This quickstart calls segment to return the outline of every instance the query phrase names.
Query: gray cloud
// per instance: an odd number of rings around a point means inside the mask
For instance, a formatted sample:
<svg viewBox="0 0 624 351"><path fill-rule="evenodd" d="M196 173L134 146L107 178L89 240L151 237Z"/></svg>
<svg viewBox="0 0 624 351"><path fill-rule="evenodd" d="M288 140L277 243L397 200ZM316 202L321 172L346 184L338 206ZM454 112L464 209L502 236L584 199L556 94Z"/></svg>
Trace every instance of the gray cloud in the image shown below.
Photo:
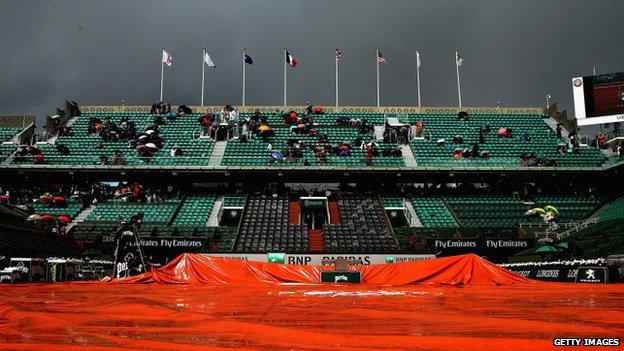
<svg viewBox="0 0 624 351"><path fill-rule="evenodd" d="M164 45L175 57L174 67L165 71L165 99L174 103L198 104L200 99L201 47L206 45L218 68L207 72L206 102L210 104L240 103L241 68L240 49L246 45L256 64L248 69L247 104L281 104L283 49L286 45L301 65L289 73L289 102L301 104L308 100L321 104L333 104L334 48L340 46L344 55L341 64L341 105L373 105L375 101L375 49L379 47L391 64L381 72L382 105L416 105L414 54L417 48L422 54L422 96L424 105L444 106L457 104L453 53L456 48L466 60L462 70L463 104L474 106L493 106L499 98L504 106L542 106L548 91L563 108L571 108L570 77L590 74L593 64L602 72L623 70L622 20L624 1L585 1L551 0L547 1L455 0L418 1L414 0L337 0L296 1L292 0L134 1L123 0L95 1L91 0L35 1L5 0L0 3L4 29L0 34L1 52L0 113L26 113L41 116L50 113L67 98L86 104L118 104L123 97L130 104L148 104L158 98L160 73L160 50Z"/></svg>

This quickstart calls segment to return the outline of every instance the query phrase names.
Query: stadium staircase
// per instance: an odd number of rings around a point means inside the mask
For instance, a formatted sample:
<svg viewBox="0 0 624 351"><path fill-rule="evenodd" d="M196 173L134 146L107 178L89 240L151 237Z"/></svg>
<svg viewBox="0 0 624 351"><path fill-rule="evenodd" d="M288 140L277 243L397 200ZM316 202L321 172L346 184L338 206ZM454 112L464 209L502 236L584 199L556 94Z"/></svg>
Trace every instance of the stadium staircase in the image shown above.
<svg viewBox="0 0 624 351"><path fill-rule="evenodd" d="M214 143L214 146L210 158L209 165L212 166L217 166L221 165L225 151L227 147L227 141L218 141Z"/></svg>
<svg viewBox="0 0 624 351"><path fill-rule="evenodd" d="M328 203L329 213L329 217L330 215L329 222L331 224L340 224L341 220L340 213L339 204L335 201L331 201Z"/></svg>
<svg viewBox="0 0 624 351"><path fill-rule="evenodd" d="M410 146L409 145L405 145L401 147L401 148L403 159L406 167L417 167L418 165L417 161L414 155Z"/></svg>
<svg viewBox="0 0 624 351"><path fill-rule="evenodd" d="M405 201L405 210L409 213L410 223L410 227L421 228L423 227L423 225L411 202L409 201Z"/></svg>
<svg viewBox="0 0 624 351"><path fill-rule="evenodd" d="M295 225L299 225L300 223L301 212L300 205L299 201L289 201L288 216L288 224Z"/></svg>
<svg viewBox="0 0 624 351"><path fill-rule="evenodd" d="M321 230L316 229L312 229L308 231L308 239L309 251L315 253L319 253L324 251L324 242L323 231Z"/></svg>
<svg viewBox="0 0 624 351"><path fill-rule="evenodd" d="M95 205L91 205L86 207L81 211L81 212L77 214L73 220L68 224L67 228L67 232L69 232L72 228L81 223L84 222L85 218L91 214L94 210L96 206Z"/></svg>
<svg viewBox="0 0 624 351"><path fill-rule="evenodd" d="M206 224L207 227L218 227L219 225L219 218L224 201L224 197L220 195L215 201L207 221Z"/></svg>

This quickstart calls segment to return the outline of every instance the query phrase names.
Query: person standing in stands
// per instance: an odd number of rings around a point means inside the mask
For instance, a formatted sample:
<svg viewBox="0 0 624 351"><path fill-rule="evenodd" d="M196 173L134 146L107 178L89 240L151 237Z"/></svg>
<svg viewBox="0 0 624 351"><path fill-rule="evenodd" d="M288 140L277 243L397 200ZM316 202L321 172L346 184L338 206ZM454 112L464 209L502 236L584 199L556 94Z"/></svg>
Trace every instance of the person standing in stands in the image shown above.
<svg viewBox="0 0 624 351"><path fill-rule="evenodd" d="M596 138L597 144L599 148L602 148L606 142L606 137L602 131L601 131L597 134Z"/></svg>
<svg viewBox="0 0 624 351"><path fill-rule="evenodd" d="M562 138L562 129L561 124L557 124L556 131L557 138L560 139Z"/></svg>

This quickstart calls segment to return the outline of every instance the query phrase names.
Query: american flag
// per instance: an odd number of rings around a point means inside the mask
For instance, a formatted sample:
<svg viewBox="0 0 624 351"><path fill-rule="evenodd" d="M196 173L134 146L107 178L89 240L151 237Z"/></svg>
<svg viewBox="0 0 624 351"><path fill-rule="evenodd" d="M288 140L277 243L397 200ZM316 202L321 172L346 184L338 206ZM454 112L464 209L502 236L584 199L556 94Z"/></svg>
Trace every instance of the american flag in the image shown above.
<svg viewBox="0 0 624 351"><path fill-rule="evenodd" d="M336 54L335 52L336 60L337 61L338 61L342 58L342 54L339 48L336 48Z"/></svg>
<svg viewBox="0 0 624 351"><path fill-rule="evenodd" d="M387 61L379 50L377 51L378 55L378 62L382 64L387 65L388 63Z"/></svg>

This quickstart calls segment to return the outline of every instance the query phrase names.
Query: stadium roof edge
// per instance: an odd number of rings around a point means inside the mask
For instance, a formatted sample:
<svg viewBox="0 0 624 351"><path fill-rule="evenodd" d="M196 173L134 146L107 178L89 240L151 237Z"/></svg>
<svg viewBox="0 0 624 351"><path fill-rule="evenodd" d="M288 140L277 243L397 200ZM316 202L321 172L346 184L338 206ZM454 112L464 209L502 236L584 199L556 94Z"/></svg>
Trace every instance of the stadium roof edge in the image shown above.
<svg viewBox="0 0 624 351"><path fill-rule="evenodd" d="M327 112L350 112L373 113L456 113L461 111L465 111L469 113L508 114L541 114L548 115L548 110L544 107L438 107L393 106L378 107L367 106L323 106ZM80 108L82 113L97 112L149 112L152 105L81 105ZM251 106L236 106L240 112L260 110L261 112L281 110L305 110L305 105L255 105ZM213 111L222 109L223 105L207 105L203 106L193 105L187 105L194 111Z"/></svg>

